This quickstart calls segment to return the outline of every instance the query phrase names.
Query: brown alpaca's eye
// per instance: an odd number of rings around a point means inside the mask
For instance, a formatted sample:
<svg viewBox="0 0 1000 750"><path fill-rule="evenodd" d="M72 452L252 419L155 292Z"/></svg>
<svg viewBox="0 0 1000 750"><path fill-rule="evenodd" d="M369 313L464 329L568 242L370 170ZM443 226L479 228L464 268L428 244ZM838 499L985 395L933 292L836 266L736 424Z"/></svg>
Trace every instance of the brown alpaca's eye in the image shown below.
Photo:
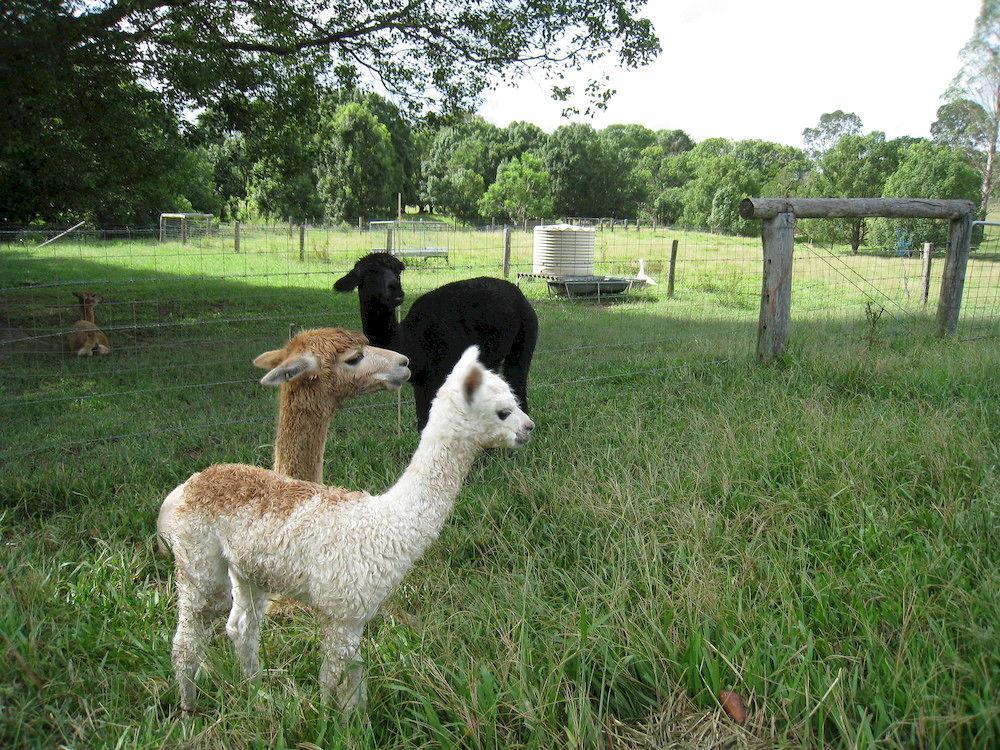
<svg viewBox="0 0 1000 750"><path fill-rule="evenodd" d="M505 420L511 414L511 410L505 410L500 410L496 412L496 414L500 420Z"/></svg>
<svg viewBox="0 0 1000 750"><path fill-rule="evenodd" d="M345 360L345 364L350 365L357 365L363 359L364 355L360 353L349 359Z"/></svg>

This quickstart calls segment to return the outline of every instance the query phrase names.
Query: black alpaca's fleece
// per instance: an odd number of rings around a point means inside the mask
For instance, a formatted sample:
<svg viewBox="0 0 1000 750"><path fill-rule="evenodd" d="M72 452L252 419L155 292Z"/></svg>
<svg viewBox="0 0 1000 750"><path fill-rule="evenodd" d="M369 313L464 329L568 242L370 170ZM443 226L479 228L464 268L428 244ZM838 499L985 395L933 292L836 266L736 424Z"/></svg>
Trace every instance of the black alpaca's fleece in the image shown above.
<svg viewBox="0 0 1000 750"><path fill-rule="evenodd" d="M383 294L387 283L401 302L403 296L399 276L404 266L398 259L386 253L373 253L360 259L351 273L337 282L335 289L346 292L358 286L364 332L372 345L392 349L408 357L415 397L418 430L422 430L428 419L431 403L438 389L468 346L477 345L480 349L480 360L486 367L503 375L518 398L523 409L528 412L527 377L538 334L537 315L517 285L501 279L482 277L448 283L423 295L415 301L400 324L395 324L393 294Z"/></svg>

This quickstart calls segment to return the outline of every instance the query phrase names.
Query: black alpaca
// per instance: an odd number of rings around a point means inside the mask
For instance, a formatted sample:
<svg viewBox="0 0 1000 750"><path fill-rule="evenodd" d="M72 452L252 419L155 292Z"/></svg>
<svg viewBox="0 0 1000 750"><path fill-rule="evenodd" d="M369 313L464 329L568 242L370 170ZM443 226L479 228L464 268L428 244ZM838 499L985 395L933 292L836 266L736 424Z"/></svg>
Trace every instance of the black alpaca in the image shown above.
<svg viewBox="0 0 1000 750"><path fill-rule="evenodd" d="M375 252L360 258L351 271L336 282L334 288L338 293L358 289L363 330L372 345L394 350L408 357L414 391L418 431L422 430L428 419L431 403L439 387L467 347L475 344L481 348L480 361L489 368L502 373L527 413L527 377L538 333L537 315L518 287L504 280L482 277L449 283L427 293L416 300L400 325L396 323L394 311L404 300L400 276L405 267L402 261L386 252Z"/></svg>

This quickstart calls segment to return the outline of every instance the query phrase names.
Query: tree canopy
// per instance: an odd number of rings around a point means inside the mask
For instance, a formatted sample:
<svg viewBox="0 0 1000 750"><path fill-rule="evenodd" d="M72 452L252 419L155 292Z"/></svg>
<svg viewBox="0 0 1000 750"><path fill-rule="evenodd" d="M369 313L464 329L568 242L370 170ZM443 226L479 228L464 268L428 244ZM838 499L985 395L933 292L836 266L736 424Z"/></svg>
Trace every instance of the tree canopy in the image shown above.
<svg viewBox="0 0 1000 750"><path fill-rule="evenodd" d="M977 18L972 36L961 52L962 67L945 94L946 106L938 111L936 138L949 145L962 145L968 151L970 145L975 149L980 142L986 153L982 159L972 158L980 164L981 188L980 218L985 218L989 199L993 190L997 142L1000 137L1000 0L983 0L980 13Z"/></svg>
<svg viewBox="0 0 1000 750"><path fill-rule="evenodd" d="M540 157L533 153L527 152L504 163L498 171L496 180L484 194L480 201L479 210L481 215L509 219L518 224L529 218L549 218L553 213L553 204L550 177Z"/></svg>

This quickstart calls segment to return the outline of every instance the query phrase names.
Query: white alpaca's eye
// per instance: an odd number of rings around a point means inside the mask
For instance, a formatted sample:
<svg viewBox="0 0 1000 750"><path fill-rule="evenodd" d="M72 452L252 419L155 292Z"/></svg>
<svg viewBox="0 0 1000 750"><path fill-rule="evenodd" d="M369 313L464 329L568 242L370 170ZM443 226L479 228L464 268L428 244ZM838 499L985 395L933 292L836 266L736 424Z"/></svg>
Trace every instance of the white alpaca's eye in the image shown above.
<svg viewBox="0 0 1000 750"><path fill-rule="evenodd" d="M363 359L364 355L360 353L347 360L345 360L345 364L350 365L357 365Z"/></svg>
<svg viewBox="0 0 1000 750"><path fill-rule="evenodd" d="M496 412L497 417L501 420L505 420L511 414L511 410L503 409L505 410L500 410Z"/></svg>

